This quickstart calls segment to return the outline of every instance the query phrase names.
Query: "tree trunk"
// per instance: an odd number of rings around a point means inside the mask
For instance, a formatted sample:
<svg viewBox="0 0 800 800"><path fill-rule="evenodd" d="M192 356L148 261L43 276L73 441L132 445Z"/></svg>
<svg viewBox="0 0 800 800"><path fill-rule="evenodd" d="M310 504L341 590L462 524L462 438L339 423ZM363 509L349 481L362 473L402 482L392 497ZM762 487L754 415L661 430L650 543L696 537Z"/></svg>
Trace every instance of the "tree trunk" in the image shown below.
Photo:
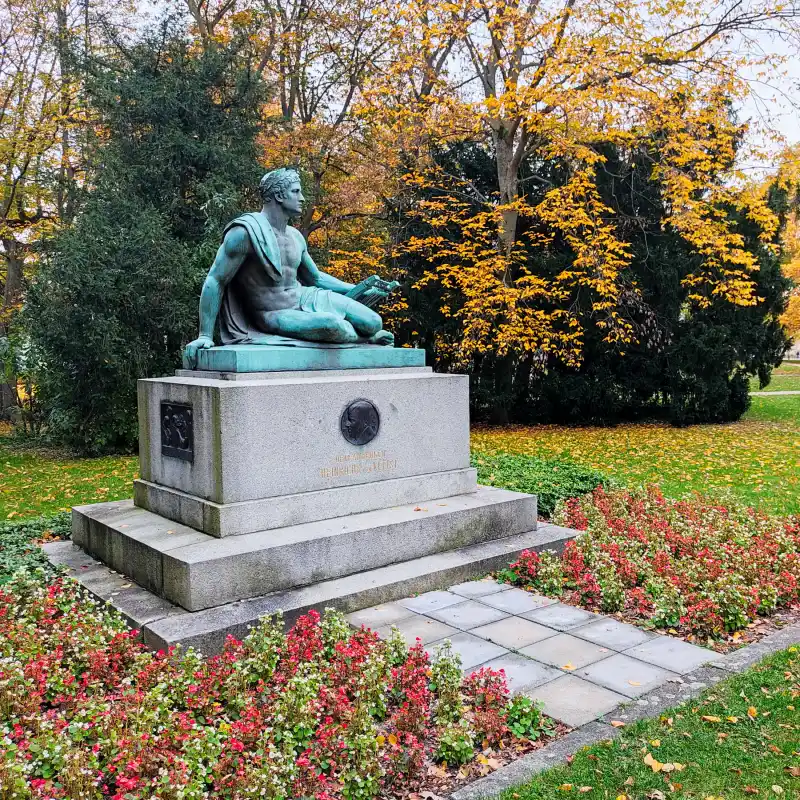
<svg viewBox="0 0 800 800"><path fill-rule="evenodd" d="M515 202L518 198L518 170L514 160L514 141L501 130L493 134L495 148L497 169L498 185L500 192L500 202L502 206ZM518 217L517 209L507 209L502 212L502 218L499 230L499 237L501 245L507 254L510 252L516 240L516 232Z"/></svg>
<svg viewBox="0 0 800 800"><path fill-rule="evenodd" d="M532 369L533 361L532 357L530 353L526 353L519 357L517 362L513 382L513 389L514 397L513 408L516 410L526 406L529 401L530 377ZM520 422L519 416L515 415L511 420L513 422Z"/></svg>
<svg viewBox="0 0 800 800"><path fill-rule="evenodd" d="M11 418L12 410L16 403L16 397L14 387L9 383L3 381L0 385L0 420L7 420Z"/></svg>
<svg viewBox="0 0 800 800"><path fill-rule="evenodd" d="M509 407L513 401L514 360L511 354L495 359L494 366L494 402L490 419L493 424L506 425L510 423Z"/></svg>
<svg viewBox="0 0 800 800"><path fill-rule="evenodd" d="M23 286L23 260L19 244L14 238L2 238L3 245L7 266L2 308L0 308L0 336L8 336L10 319L14 309L21 297ZM7 375L3 369L0 373L0 418L5 419L9 416L8 409L16 404L16 378L15 374Z"/></svg>

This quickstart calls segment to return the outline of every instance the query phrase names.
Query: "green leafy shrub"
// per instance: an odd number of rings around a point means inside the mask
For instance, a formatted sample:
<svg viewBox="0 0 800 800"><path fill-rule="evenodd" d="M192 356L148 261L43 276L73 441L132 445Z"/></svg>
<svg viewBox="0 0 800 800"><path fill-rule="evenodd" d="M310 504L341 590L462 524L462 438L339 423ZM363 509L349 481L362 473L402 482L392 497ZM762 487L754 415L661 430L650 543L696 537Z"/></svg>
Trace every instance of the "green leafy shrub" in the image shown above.
<svg viewBox="0 0 800 800"><path fill-rule="evenodd" d="M63 512L55 515L49 515L23 520L0 522L0 584L7 583L16 570L25 569L29 570L42 569L47 576L54 576L57 572L35 541L42 539L68 539L71 529L69 513Z"/></svg>
<svg viewBox="0 0 800 800"><path fill-rule="evenodd" d="M473 455L472 462L478 471L478 479L481 484L538 495L538 513L546 518L553 514L558 501L580 496L592 491L599 486L608 487L610 480L600 472L565 461L554 459L545 459L520 454L488 453L479 452Z"/></svg>
<svg viewBox="0 0 800 800"><path fill-rule="evenodd" d="M542 714L543 703L536 702L529 697L520 694L513 697L506 710L506 724L510 731L516 736L533 740L537 739L546 727L545 719Z"/></svg>
<svg viewBox="0 0 800 800"><path fill-rule="evenodd" d="M463 723L449 723L440 733L438 746L434 757L436 761L454 765L465 764L474 757L474 738L467 726Z"/></svg>
<svg viewBox="0 0 800 800"><path fill-rule="evenodd" d="M461 692L462 680L460 656L452 651L451 641L447 640L436 648L436 658L431 668L431 680L430 687L436 694L438 700L435 711L435 719L437 723L442 724L453 722L459 718L463 701Z"/></svg>

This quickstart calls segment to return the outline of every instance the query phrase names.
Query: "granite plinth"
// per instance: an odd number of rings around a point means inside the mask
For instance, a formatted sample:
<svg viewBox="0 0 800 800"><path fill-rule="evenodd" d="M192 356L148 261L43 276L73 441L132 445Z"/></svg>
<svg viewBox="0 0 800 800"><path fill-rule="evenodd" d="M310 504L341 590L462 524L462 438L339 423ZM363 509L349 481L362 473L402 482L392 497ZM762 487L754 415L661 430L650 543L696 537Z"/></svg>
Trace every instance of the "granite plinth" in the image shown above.
<svg viewBox="0 0 800 800"><path fill-rule="evenodd" d="M197 359L197 370L227 372L263 372L309 370L330 370L374 368L391 368L425 366L425 351L420 349L387 347L378 345L320 345L310 346L306 343L301 343L295 346L253 345L231 345L200 350Z"/></svg>
<svg viewBox="0 0 800 800"><path fill-rule="evenodd" d="M579 532L543 523L536 530L407 561L296 589L271 594L196 612L189 612L160 598L154 593L131 584L129 579L115 574L70 542L54 542L43 546L52 562L68 566L77 580L102 600L108 600L129 619L131 625L139 630L146 645L154 649L165 649L172 645L197 648L208 656L221 651L228 634L242 639L261 616L282 610L287 626L312 609L322 612L327 606L350 612L452 585L504 567L524 550L562 549Z"/></svg>
<svg viewBox="0 0 800 800"><path fill-rule="evenodd" d="M200 378L237 382L258 380L285 379L287 375L286 371L264 372L235 372L179 369L175 371L175 377ZM433 368L425 366L403 366L401 367L379 368L360 368L357 374L359 378L372 375L387 375L391 374L406 375L413 373L433 373ZM290 376L294 378L313 378L319 376L319 371L313 370L292 370ZM352 377L353 373L346 369L324 370L325 377L333 377L347 375Z"/></svg>
<svg viewBox="0 0 800 800"><path fill-rule="evenodd" d="M230 381L184 376L139 380L140 476L143 481L222 505L350 486L363 486L381 481L469 469L468 376L438 374L416 370L389 369L360 376L358 370L300 377L287 373L262 380ZM163 449L162 410L168 405L192 409L193 439L191 458L176 458ZM343 412L354 400L368 399L381 415L378 433L367 445L354 445L344 439L340 426Z"/></svg>
<svg viewBox="0 0 800 800"><path fill-rule="evenodd" d="M476 469L467 468L408 477L374 481L366 488L361 484L235 503L221 504L142 480L134 480L134 504L140 507L213 536L222 537L294 525L412 503L423 503L445 497L474 492L477 488Z"/></svg>
<svg viewBox="0 0 800 800"><path fill-rule="evenodd" d="M73 508L73 541L110 567L129 576L141 586L192 612L278 591L315 584L364 571L535 530L537 524L536 497L494 488L480 487L476 492L443 498L421 506L412 504L220 539L148 512L125 500Z"/></svg>

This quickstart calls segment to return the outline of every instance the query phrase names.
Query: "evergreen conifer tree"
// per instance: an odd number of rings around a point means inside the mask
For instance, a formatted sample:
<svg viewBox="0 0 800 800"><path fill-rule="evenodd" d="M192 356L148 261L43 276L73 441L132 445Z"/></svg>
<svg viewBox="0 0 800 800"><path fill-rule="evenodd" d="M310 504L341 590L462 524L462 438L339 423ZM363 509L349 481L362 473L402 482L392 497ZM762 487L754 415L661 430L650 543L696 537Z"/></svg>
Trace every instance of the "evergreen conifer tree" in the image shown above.
<svg viewBox="0 0 800 800"><path fill-rule="evenodd" d="M129 47L121 47L109 62L91 64L86 90L99 133L87 199L73 226L60 232L48 245L38 274L27 296L25 318L40 367L37 380L39 396L48 410L49 430L56 439L87 454L133 448L137 440L136 379L169 374L179 365L182 345L196 333L198 292L218 245L224 223L256 200L244 196L260 177L255 138L266 91L248 57L246 39L199 49L169 18Z"/></svg>

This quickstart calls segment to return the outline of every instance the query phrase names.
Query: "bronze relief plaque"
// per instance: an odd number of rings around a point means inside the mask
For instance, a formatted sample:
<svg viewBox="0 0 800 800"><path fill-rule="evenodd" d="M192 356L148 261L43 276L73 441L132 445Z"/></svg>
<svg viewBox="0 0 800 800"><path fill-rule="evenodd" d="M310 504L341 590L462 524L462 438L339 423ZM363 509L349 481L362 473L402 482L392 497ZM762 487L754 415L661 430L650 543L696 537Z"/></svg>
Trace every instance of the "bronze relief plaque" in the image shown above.
<svg viewBox="0 0 800 800"><path fill-rule="evenodd" d="M376 407L371 401L364 399L358 399L351 402L343 411L340 420L340 429L343 436L349 443L359 446L367 444L377 436L380 426L380 416Z"/></svg>
<svg viewBox="0 0 800 800"><path fill-rule="evenodd" d="M161 455L193 462L193 425L192 406L188 404L161 401Z"/></svg>

